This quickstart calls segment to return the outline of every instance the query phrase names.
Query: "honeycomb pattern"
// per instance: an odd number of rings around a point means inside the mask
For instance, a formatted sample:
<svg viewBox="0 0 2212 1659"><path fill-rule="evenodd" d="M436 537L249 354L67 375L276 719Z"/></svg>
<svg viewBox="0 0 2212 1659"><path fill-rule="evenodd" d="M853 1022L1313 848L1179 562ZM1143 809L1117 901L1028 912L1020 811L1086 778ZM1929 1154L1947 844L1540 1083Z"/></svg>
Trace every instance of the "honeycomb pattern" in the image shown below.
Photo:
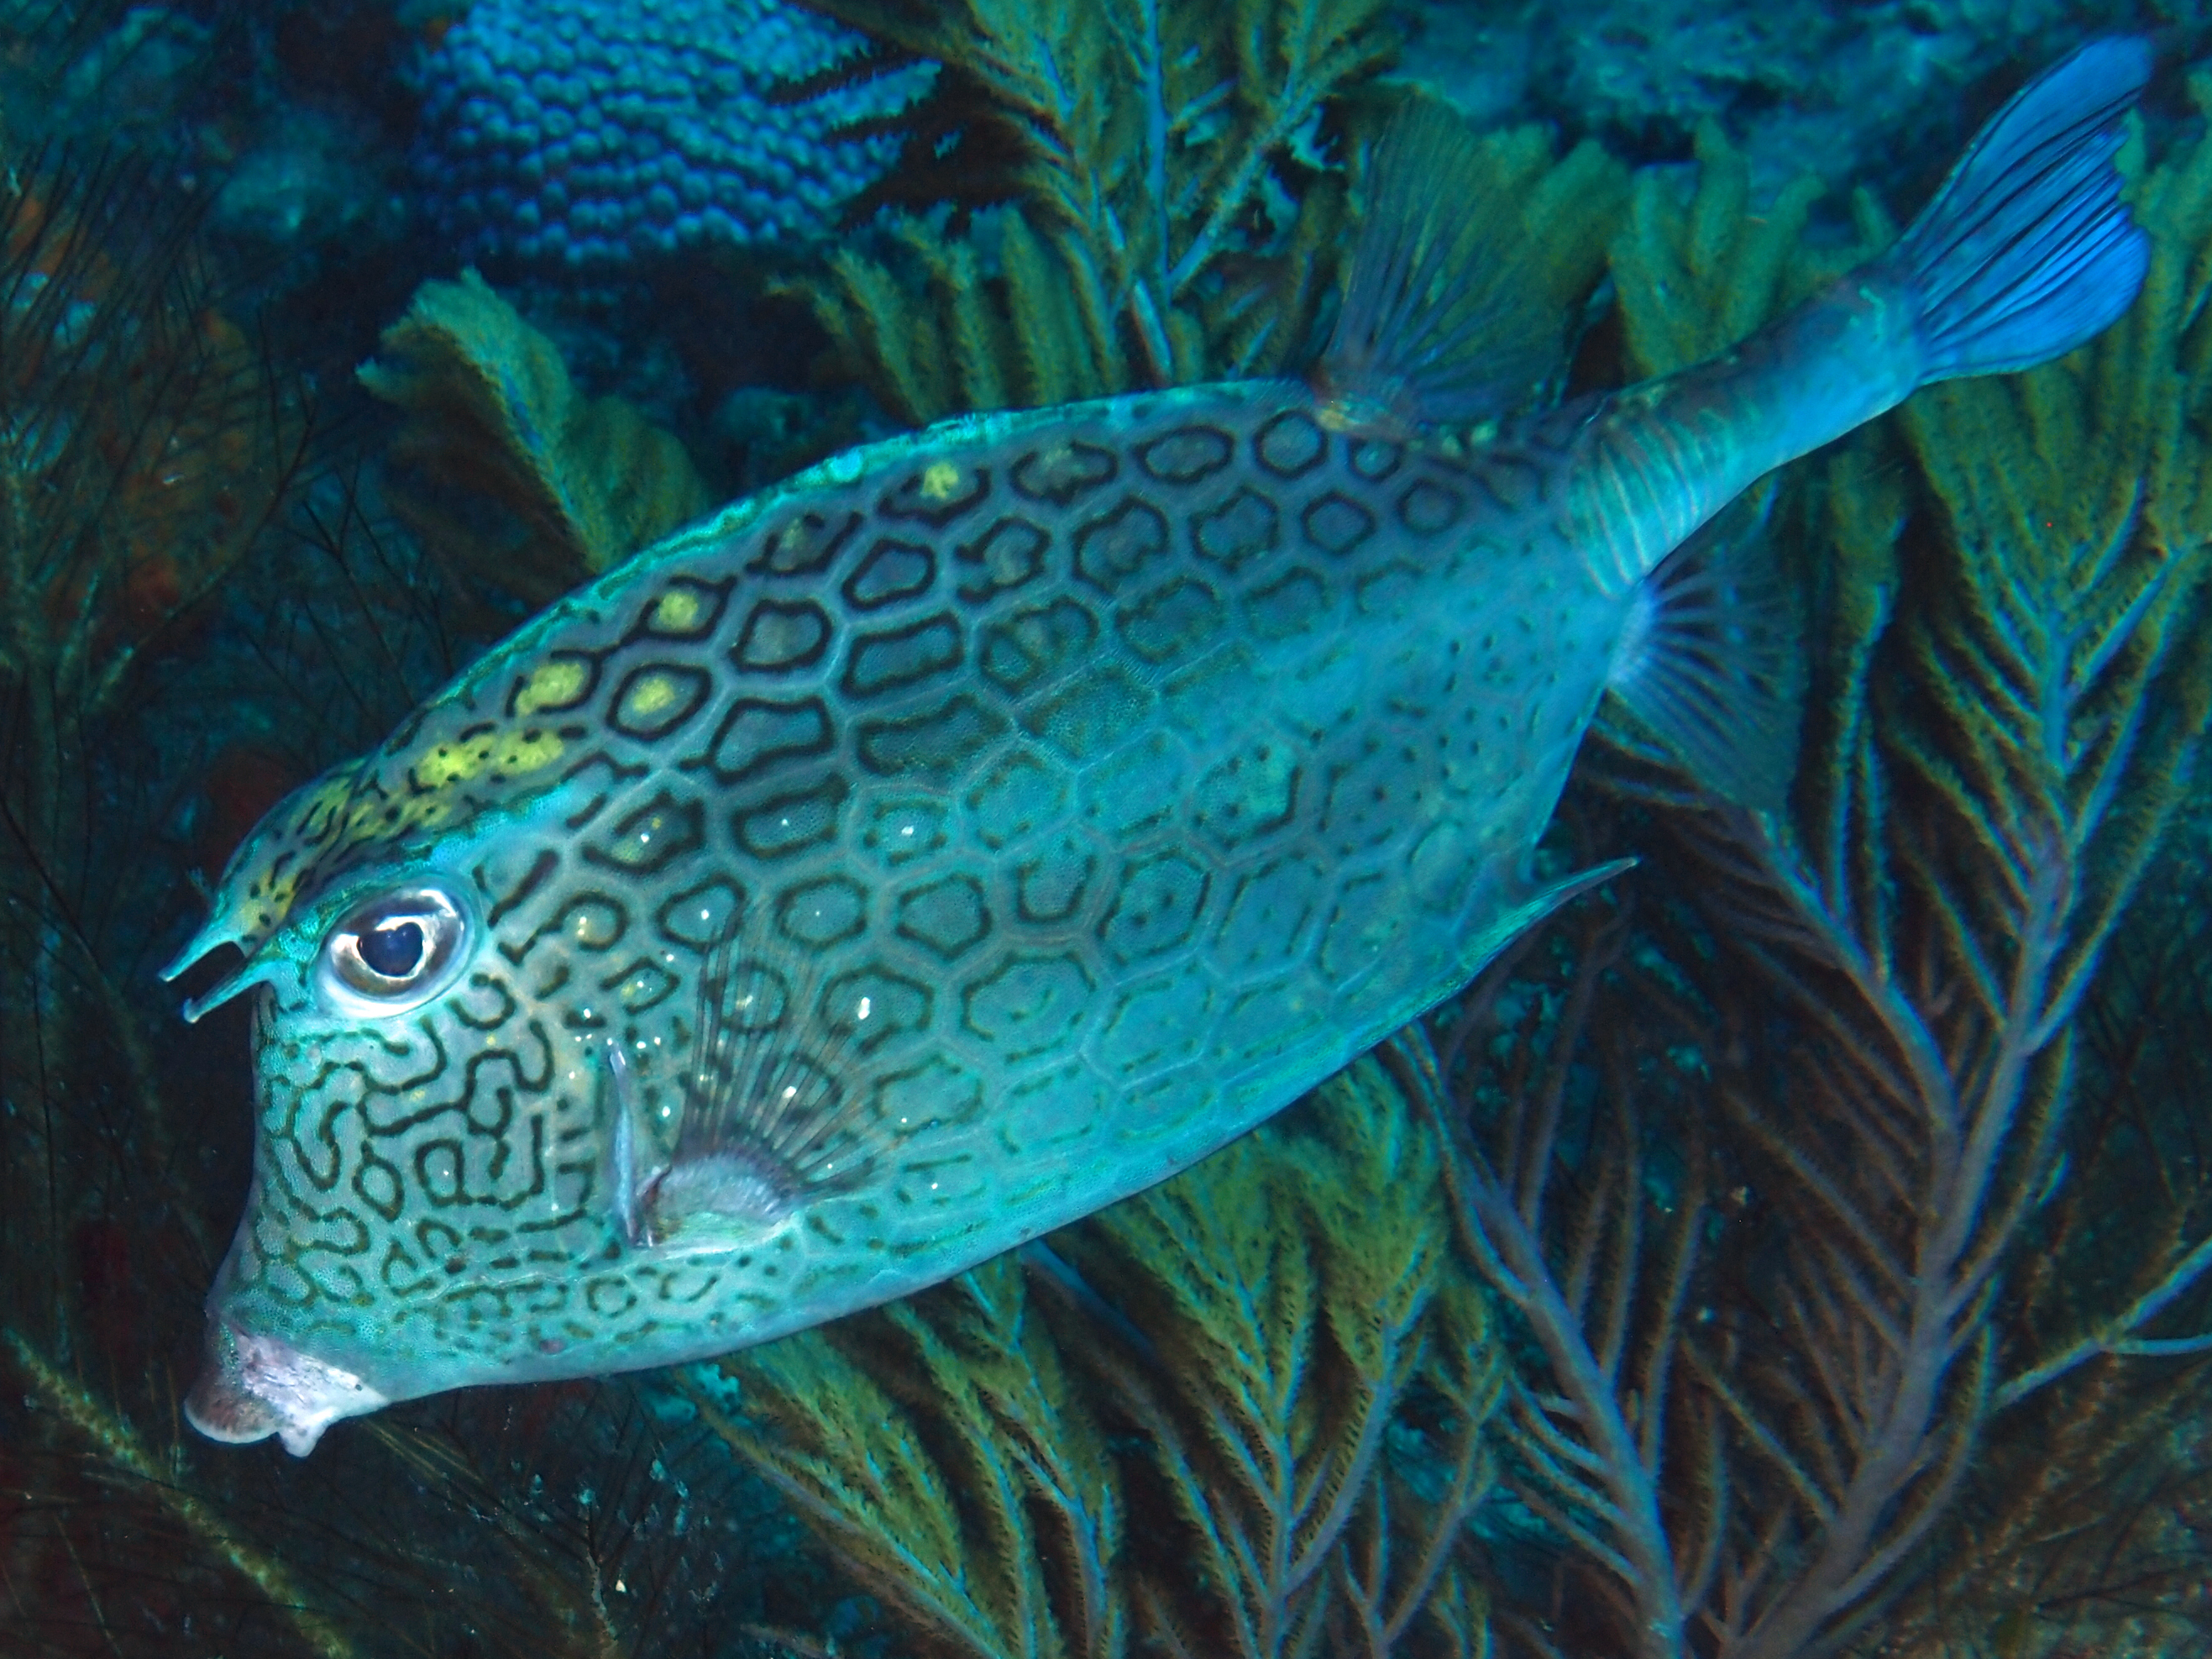
<svg viewBox="0 0 2212 1659"><path fill-rule="evenodd" d="M1323 427L1294 386L1204 388L965 424L834 464L656 551L570 599L448 690L350 776L273 817L236 889L275 925L327 926L320 899L421 859L422 825L469 827L429 855L481 907L489 941L451 994L374 1029L334 1022L281 981L261 1028L262 1182L221 1292L236 1318L343 1346L371 1326L437 1361L397 1381L410 1389L667 1361L769 1335L937 1278L1163 1176L1256 1121L1456 983L1491 947L1601 687L1620 609L1590 595L1546 517L1571 455L1529 441L1454 456ZM611 1141L623 1112L653 1167L702 1144L741 1145L794 1198L793 1217L688 1254L629 1246L616 1226ZM706 1105L700 1075L760 1080Z"/></svg>

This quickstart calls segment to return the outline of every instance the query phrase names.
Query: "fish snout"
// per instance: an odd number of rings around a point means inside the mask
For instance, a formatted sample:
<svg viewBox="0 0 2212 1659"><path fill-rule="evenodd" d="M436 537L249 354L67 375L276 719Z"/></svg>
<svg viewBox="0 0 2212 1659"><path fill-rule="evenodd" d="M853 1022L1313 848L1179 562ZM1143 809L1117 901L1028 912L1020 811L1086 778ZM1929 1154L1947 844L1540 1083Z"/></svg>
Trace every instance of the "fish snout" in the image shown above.
<svg viewBox="0 0 2212 1659"><path fill-rule="evenodd" d="M366 1414L388 1403L387 1398L350 1372L305 1354L284 1339L249 1332L222 1314L211 1313L208 1320L203 1368L184 1404L187 1419L204 1436L225 1443L250 1443L276 1434L293 1456L306 1456L331 1424L343 1418Z"/></svg>

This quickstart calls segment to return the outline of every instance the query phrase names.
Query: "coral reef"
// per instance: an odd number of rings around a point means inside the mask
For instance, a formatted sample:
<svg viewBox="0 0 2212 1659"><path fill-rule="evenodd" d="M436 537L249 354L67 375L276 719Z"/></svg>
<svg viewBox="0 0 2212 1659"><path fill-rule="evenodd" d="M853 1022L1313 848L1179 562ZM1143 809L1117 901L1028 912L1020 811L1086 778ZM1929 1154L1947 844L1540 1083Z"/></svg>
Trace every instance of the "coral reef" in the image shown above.
<svg viewBox="0 0 2212 1659"><path fill-rule="evenodd" d="M918 279L849 250L832 261L837 287L810 289L827 322L887 405L916 423L964 410L1054 404L1152 383L1123 345L1100 290L1072 276L1103 270L1097 252L1070 232L1041 237L1018 206L980 222L976 239L947 239L918 220L900 222L891 233L924 271ZM1528 325L1535 339L1497 340L1503 355L1547 359L1601 271L1604 247L1626 198L1626 172L1594 144L1559 158L1541 130L1524 127L1448 145L1438 154L1432 203L1442 231L1482 240L1469 253L1514 289L1514 319ZM1310 336L1324 279L1335 280L1338 254L1316 231L1285 255L1298 264L1297 283L1241 295L1231 336L1209 335L1210 301L1194 295L1170 314L1186 348L1172 378L1202 379L1303 367L1303 353L1283 349ZM1330 223L1343 209L1331 185L1307 207L1300 223ZM1000 237L994 276L974 245L986 228Z"/></svg>
<svg viewBox="0 0 2212 1659"><path fill-rule="evenodd" d="M727 1571L775 1535L774 1498L732 1473L716 1441L668 1420L629 1382L469 1402L384 1426L307 1480L276 1464L223 1458L184 1436L176 1405L195 1361L197 1314L246 1170L242 1026L181 1028L149 969L199 909L185 876L194 859L216 864L258 801L378 734L486 641L455 629L450 587L380 506L378 492L228 311L204 269L192 199L164 174L113 151L89 164L20 154L0 180L0 1647L11 1656L503 1654L539 1656L719 1650L727 1620L821 1621L826 1596L802 1563L764 1587Z"/></svg>
<svg viewBox="0 0 2212 1659"><path fill-rule="evenodd" d="M2200 271L2212 236L2212 148L2185 146L2131 187L2157 251L2142 302L2090 349L2027 376L1937 387L1881 428L1796 471L1741 534L1768 537L1806 589L1815 690L1788 805L1757 812L1705 797L1623 731L1564 826L1579 864L1633 848L1650 866L1515 951L1465 998L1381 1051L1392 1088L1364 1073L1377 1113L1452 1127L1449 1182L1468 1251L1511 1312L1520 1363L1495 1427L1518 1507L1494 1506L1479 1573L1507 1646L1534 1654L1781 1659L1850 1650L1941 1653L1992 1629L2013 1652L2129 1651L2197 1628L2203 1613L2187 1562L2203 1504L2199 1458L2181 1462L2212 1280L2212 1191L2186 1125L2194 1086L2156 1042L2155 982L2099 972L2184 793L2212 703ZM1152 1475L1110 1497L1097 1431L1138 1398L1125 1355L1173 1352L1139 1312L1157 1301L1094 1245L1176 1191L1172 1184L1054 1242L1099 1303L1064 1332L1007 1265L906 1307L725 1364L771 1427L715 1419L915 1629L956 1652L1121 1649L1131 1624L1105 1615L1067 1626L1050 1587L1112 1582L1133 1503L1194 1529L1177 1589L1202 1600L1236 1575L1188 1563L1224 1531L1218 1474L1158 1452L1186 1443L1157 1416L1126 1416ZM1708 125L1695 190L1674 173L1644 174L1610 256L1632 369L1656 373L1719 349L1893 232L1870 198L1857 203L1860 248L1805 246L1816 180L1756 210L1748 163ZM1181 1204L1154 1238L1240 1261L1218 1221L1251 1203L1231 1194ZM1166 1370L1202 1392L1243 1374L1218 1350ZM1024 1522L1027 1501L1070 1518L1048 1530ZM2063 1543L2101 1522L2101 1559ZM953 1493L995 1492L980 1523ZM1214 1650L1178 1626L1164 1650Z"/></svg>
<svg viewBox="0 0 2212 1659"><path fill-rule="evenodd" d="M1413 1115L1373 1061L1351 1067L1310 1103L1157 1188L1052 1237L1024 1262L1006 1256L921 1297L696 1369L690 1392L714 1430L791 1498L823 1540L937 1651L986 1658L1150 1652L1255 1658L1301 1654L1477 1656L1486 1651L1482 1599L1462 1528L1489 1485L1481 1431L1498 1394L1498 1358L1470 1265L1452 1249L1436 1123Z"/></svg>
<svg viewBox="0 0 2212 1659"><path fill-rule="evenodd" d="M461 259L501 257L592 273L684 248L819 236L834 228L844 204L880 179L897 158L901 139L882 125L927 93L936 71L929 63L885 64L871 56L867 39L783 0L699 0L648 5L597 0L480 0L423 59L423 124L415 169L433 219Z"/></svg>
<svg viewBox="0 0 2212 1659"><path fill-rule="evenodd" d="M1389 58L1382 0L1116 1L1109 4L975 0L944 7L840 0L831 9L851 22L973 80L1002 122L1014 155L1015 200L960 231L939 216L895 219L882 250L838 249L829 282L805 285L825 324L892 412L917 425L957 410L1061 401L1110 392L1270 370L1306 351L1314 313L1334 278L1329 249L1343 222L1342 185L1322 154L1330 108Z"/></svg>
<svg viewBox="0 0 2212 1659"><path fill-rule="evenodd" d="M97 1579L112 1577L117 1509L138 1511L129 1530L186 1531L278 1605L292 1601L290 1577L244 1540L221 1507L174 1485L147 1441L84 1385L86 1371L148 1408L151 1296L187 1292L173 1273L150 1285L132 1269L141 1248L186 1264L206 1259L195 1217L164 1205L141 1214L131 1201L149 1155L167 1156L178 1133L157 1060L119 976L144 941L144 917L167 908L160 866L113 856L148 807L143 776L115 740L137 688L207 617L211 599L296 488L309 429L301 410L216 304L191 242L190 210L161 174L114 155L88 167L27 156L7 171L0 217L0 706L7 710L0 776L0 1072L8 1127L0 1162L0 1258L9 1320L0 1364L30 1413L5 1435L7 1625L26 1636L105 1623ZM60 1497L105 1479L131 1491L115 1508ZM53 1461L86 1466L84 1480L48 1474ZM166 1588L143 1599L174 1614Z"/></svg>
<svg viewBox="0 0 2212 1659"><path fill-rule="evenodd" d="M1515 1607L1506 1626L1528 1650L1784 1657L1868 1640L1934 1550L2005 1416L2112 1357L2188 1353L2204 1346L2164 1322L2211 1262L2194 1195L2099 1265L2135 1293L2064 1307L2039 1233L2069 1183L2192 1180L2145 1146L2106 1139L2089 1168L2062 1160L2081 1080L2075 1015L2172 812L2212 705L2207 613L2201 267L2212 233L2212 154L2191 147L2138 179L2135 201L2156 249L2144 295L2127 318L2081 355L2021 377L1939 386L1801 477L1779 514L1816 566L1813 711L1788 811L1724 810L1669 782L1646 754L1607 767L1613 790L1646 804L1638 843L1677 849L1573 943L1500 970L1469 1000L1430 1089L1465 1091L1474 1106L1454 1180L1483 1241L1486 1268L1545 1360L1515 1393L1510 1476L1567 1549L1557 1600ZM1747 215L1741 168L1709 137L1705 178L1687 198L1647 179L1613 258L1632 351L1662 369L1753 320L1792 285L1776 228Z"/></svg>
<svg viewBox="0 0 2212 1659"><path fill-rule="evenodd" d="M2021 1260L1991 1318L2007 1352L2077 1358L2083 1333L2109 1332L2122 1358L2071 1371L2048 1388L2010 1385L2019 1404L1985 1439L1950 1520L1932 1542L1927 1572L1886 1618L1885 1650L1899 1655L2200 1655L2212 1650L2212 1609L2202 1565L2212 1512L2212 1465L2201 1429L2211 1336L2142 1337L2144 1296L2169 1297L2159 1328L2190 1334L2212 1328L2212 1297L2191 1287L2184 1263L2212 1253L2212 1183L2197 1107L2212 1085L2197 1034L2212 1015L2211 946L2196 898L2205 873L2199 849L2182 848L2161 857L2077 1018L2080 1081L2061 1153L2064 1170L2032 1218Z"/></svg>
<svg viewBox="0 0 2212 1659"><path fill-rule="evenodd" d="M180 1029L144 970L198 915L188 888L277 793L380 735L517 614L469 605L473 584L545 596L689 516L704 491L670 438L577 390L552 347L478 281L426 289L368 377L403 411L402 465L350 452L308 413L200 261L194 201L118 156L64 166L25 134L190 136L205 161L231 135L198 115L219 43L181 10L34 7L60 58L0 32L11 139L0 214L0 1649L31 1655L1394 1653L1577 1655L2106 1656L2212 1652L2203 1391L2212 1354L2212 1170L2203 1145L2206 806L2184 799L2212 678L2203 595L2212 149L2190 138L2133 186L2160 252L2143 303L2094 348L2021 380L1943 388L1785 478L1758 534L1805 594L1813 681L1800 776L1785 810L1758 815L1705 799L1627 731L1588 769L1547 857L1645 859L1316 1100L1172 1184L936 1292L679 1378L484 1392L395 1410L300 1464L206 1446L177 1427L203 1296L246 1171L241 1017ZM952 153L977 180L961 198L840 248L802 288L854 369L901 420L1296 363L1324 315L1370 139L1398 100L1382 4L836 1L834 10L912 58L841 57L745 93L811 147L750 186L785 200L848 120L868 148L819 193L817 228L890 162L888 118L937 76L985 112ZM1883 32L1856 58L1814 30L1747 60L1724 8L1651 86L1607 71L1579 122L1668 153L1693 131L1698 166L1644 171L1521 129L1482 139L1438 191L1506 225L1496 264L1570 319L1609 258L1616 320L1586 337L1582 377L1650 373L1726 345L1890 231L1868 198L1844 246L1805 182L1765 196L1808 132L1832 179L1895 131L1896 95L1807 106L1807 74L1848 88L1912 50L1953 78L1983 71L1876 7L1822 26ZM351 117L253 139L231 214L294 247L347 224ZM421 268L325 285L302 329L350 363ZM1500 7L1475 22L1528 43L1487 108L1565 112L1557 39ZM588 228L618 270L655 205L648 182ZM782 441L790 411L762 393L732 410Z"/></svg>
<svg viewBox="0 0 2212 1659"><path fill-rule="evenodd" d="M0 119L20 140L33 135L103 141L126 137L153 149L158 139L172 137L206 85L213 31L187 13L157 6L126 6L113 0L91 0L84 4L28 3L11 8L0 31L0 84L7 94Z"/></svg>
<svg viewBox="0 0 2212 1659"><path fill-rule="evenodd" d="M1526 3L1407 4L1401 8L1409 46L1400 76L1431 89L1484 122L1543 117L1573 136L1595 135L1634 161L1667 161L1683 156L1701 125L1716 123L1741 145L1759 195L1769 196L1808 172L1832 185L1866 183L1885 191L1928 182L1919 170L1954 153L2027 65L2051 59L2087 32L2154 23L2170 30L2186 55L2203 25L2172 9L2095 9L2058 0L1991 6L1965 0L1871 0L1851 5L1595 2L1568 10Z"/></svg>
<svg viewBox="0 0 2212 1659"><path fill-rule="evenodd" d="M617 397L586 398L574 387L556 349L471 269L457 282L424 283L406 314L383 334L383 356L357 371L364 386L409 414L392 457L420 477L397 503L433 550L535 605L544 603L705 512L709 495L680 444Z"/></svg>
<svg viewBox="0 0 2212 1659"><path fill-rule="evenodd" d="M736 1473L714 1442L628 1381L485 1397L392 1420L312 1473L224 1455L183 1430L176 1406L197 1360L198 1310L246 1172L243 1024L188 1030L151 988L151 964L199 915L185 872L213 824L212 859L250 815L205 799L236 789L261 799L378 734L487 641L456 631L450 590L357 477L318 471L301 413L235 334L217 333L189 276L191 244L162 204L118 179L27 172L0 224L40 228L0 270L7 430L3 580L80 583L67 605L11 606L0 690L9 717L0 760L0 1649L13 1656L507 1655L546 1659L643 1651L728 1653L725 1627L751 1620L821 1626L830 1594L803 1559L762 1580L749 1573L786 1527L772 1494ZM155 552L169 597L140 610L131 579Z"/></svg>
<svg viewBox="0 0 2212 1659"><path fill-rule="evenodd" d="M82 758L149 655L178 646L204 602L262 532L303 460L306 428L297 407L215 301L191 252L190 210L160 175L119 155L86 166L31 157L12 173L0 206L0 404L6 411L0 469L0 693L14 708L5 787L15 848L36 869L72 869L68 891L78 893L94 803L87 799Z"/></svg>

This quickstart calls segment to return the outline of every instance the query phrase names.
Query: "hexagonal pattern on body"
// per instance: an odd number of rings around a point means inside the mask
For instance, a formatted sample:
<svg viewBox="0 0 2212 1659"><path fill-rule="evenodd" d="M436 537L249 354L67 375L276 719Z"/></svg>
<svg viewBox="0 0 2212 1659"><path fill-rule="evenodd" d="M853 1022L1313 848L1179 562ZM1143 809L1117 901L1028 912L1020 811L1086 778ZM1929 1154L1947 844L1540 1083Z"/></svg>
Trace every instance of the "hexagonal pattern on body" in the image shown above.
<svg viewBox="0 0 2212 1659"><path fill-rule="evenodd" d="M231 1316L420 1392L394 1349L506 1377L566 1374L726 1349L929 1281L1159 1178L1237 1134L1467 976L1530 898L1521 872L1601 685L1621 606L1560 610L1571 566L1545 527L1541 435L1478 458L1330 431L1302 386L1269 383L1147 394L1040 415L977 418L843 459L681 536L554 607L362 761L279 808L225 886L232 935L266 960L296 953L403 871L428 872L459 894L487 937L454 992L392 1022L348 1022L282 975L260 1022L266 1168L258 1207L217 1291ZM713 1186L724 1212L683 1212L679 1194Z"/></svg>

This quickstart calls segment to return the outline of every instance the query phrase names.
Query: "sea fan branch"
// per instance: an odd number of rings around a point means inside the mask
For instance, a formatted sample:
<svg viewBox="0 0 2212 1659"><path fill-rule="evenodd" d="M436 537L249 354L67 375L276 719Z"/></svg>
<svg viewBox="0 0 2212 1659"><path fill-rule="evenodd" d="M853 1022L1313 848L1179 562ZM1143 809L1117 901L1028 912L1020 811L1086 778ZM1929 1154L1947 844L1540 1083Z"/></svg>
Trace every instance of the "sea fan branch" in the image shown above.
<svg viewBox="0 0 2212 1659"><path fill-rule="evenodd" d="M1698 988L1710 1089L1657 1097L1682 1123L1726 1121L1723 1222L1702 1243L1683 1325L1633 1267L1634 1207L1662 1203L1635 1139L1568 1139L1550 1127L1567 1066L1623 1095L1607 1014L1560 992L1560 1024L1575 1044L1473 1090L1477 1136L1459 1180L1483 1265L1524 1320L1548 1376L1516 1397L1520 1470L1633 1612L1609 1633L1622 1650L1776 1659L1838 1652L1882 1616L1977 1468L1988 1423L2109 1354L2189 1354L2212 1344L2142 1332L2212 1275L2212 1254L2179 1231L2129 1302L2001 1383L2001 1310L2053 1186L2077 1080L2075 1023L2110 938L2176 807L2189 757L2212 714L2212 655L2202 599L2212 508L2204 498L2204 343L2193 335L2212 230L2212 166L2185 154L2143 187L2155 250L2139 310L2078 359L2005 382L1954 383L1912 400L1896 429L1822 463L1816 625L1815 696L1793 810L1769 817L1638 790L1638 809L1678 832L1681 864L1653 872L1698 904L1699 926L1649 906L1614 978L1627 986L1656 958ZM1693 195L1644 186L1613 255L1632 350L1662 369L1734 339L1800 277L1732 270L1730 253L1755 242L1740 161L1708 132ZM1611 1370L1638 1323L1678 1346L1674 1420L1713 1424L1709 1443L1633 1454L1608 1437L1627 1385ZM1718 1540L1638 1550L1647 1528L1685 1524L1674 1510L1638 1511L1638 1483L1683 1458L1732 1473ZM1558 1182L1573 1194L1569 1228L1534 1200Z"/></svg>

